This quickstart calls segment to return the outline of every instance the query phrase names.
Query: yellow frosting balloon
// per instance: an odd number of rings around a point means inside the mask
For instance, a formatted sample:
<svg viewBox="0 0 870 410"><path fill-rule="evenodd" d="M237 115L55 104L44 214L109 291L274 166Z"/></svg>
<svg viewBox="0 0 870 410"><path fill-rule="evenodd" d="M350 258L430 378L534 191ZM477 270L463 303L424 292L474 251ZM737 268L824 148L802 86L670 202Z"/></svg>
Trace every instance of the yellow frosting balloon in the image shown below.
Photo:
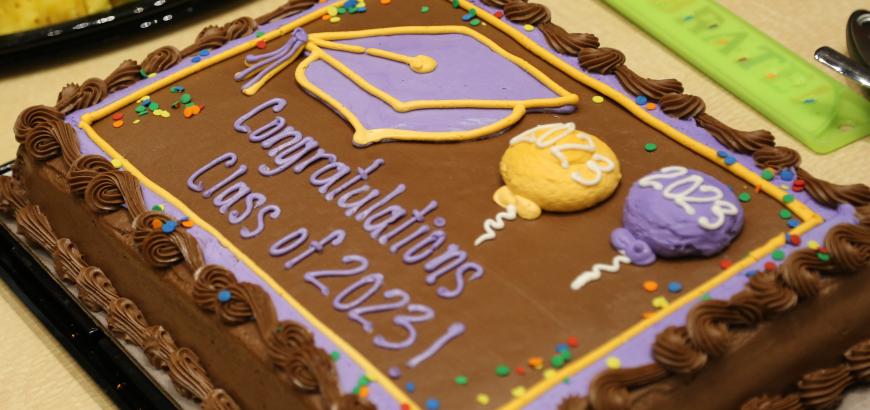
<svg viewBox="0 0 870 410"><path fill-rule="evenodd" d="M621 178L620 166L615 154L606 143L594 136L577 130L574 123L540 125L512 139L501 160L500 169L505 185L494 193L494 200L503 207L514 205L520 217L531 220L539 217L542 211L561 212L573 212L588 208L608 198L615 190Z"/></svg>

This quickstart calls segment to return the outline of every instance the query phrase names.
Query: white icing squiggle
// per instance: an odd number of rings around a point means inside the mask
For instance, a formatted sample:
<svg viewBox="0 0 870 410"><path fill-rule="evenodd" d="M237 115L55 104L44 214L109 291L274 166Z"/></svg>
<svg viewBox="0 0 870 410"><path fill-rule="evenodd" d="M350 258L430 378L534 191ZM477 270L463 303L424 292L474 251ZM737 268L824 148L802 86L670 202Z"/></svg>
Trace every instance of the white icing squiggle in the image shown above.
<svg viewBox="0 0 870 410"><path fill-rule="evenodd" d="M476 238L473 245L477 246L496 237L496 230L502 230L506 226L505 221L511 221L517 219L517 210L515 206L511 204L507 206L505 211L496 214L495 218L491 218L484 221L483 226L485 233Z"/></svg>
<svg viewBox="0 0 870 410"><path fill-rule="evenodd" d="M592 266L591 270L583 272L573 280L570 286L572 290L579 290L589 283L600 279L603 272L613 273L617 272L622 264L631 264L631 260L626 256L624 251L620 251L620 254L614 257L611 264L596 264Z"/></svg>

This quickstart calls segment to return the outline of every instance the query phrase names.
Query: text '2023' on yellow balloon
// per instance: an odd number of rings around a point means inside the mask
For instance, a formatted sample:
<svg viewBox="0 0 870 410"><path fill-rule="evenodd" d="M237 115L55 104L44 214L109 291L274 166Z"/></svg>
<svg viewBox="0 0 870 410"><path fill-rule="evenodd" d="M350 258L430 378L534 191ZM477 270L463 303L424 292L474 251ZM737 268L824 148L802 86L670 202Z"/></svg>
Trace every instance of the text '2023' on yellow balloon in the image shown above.
<svg viewBox="0 0 870 410"><path fill-rule="evenodd" d="M520 217L529 220L538 218L543 211L556 212L574 212L588 208L610 197L618 185L621 178L619 162L611 148L602 140L590 134L578 131L573 123L540 125L513 138L500 163L500 170L505 185L497 190L493 197L496 203L504 207L511 205L515 206Z"/></svg>

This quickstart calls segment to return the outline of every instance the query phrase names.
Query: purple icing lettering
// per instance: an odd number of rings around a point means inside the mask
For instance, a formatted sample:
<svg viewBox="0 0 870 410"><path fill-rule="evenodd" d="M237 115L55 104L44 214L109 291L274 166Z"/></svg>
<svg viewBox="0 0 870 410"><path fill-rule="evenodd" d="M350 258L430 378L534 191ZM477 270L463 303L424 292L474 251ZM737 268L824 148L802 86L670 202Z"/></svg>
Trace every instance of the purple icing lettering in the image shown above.
<svg viewBox="0 0 870 410"><path fill-rule="evenodd" d="M230 210L228 217L229 224L239 224L249 217L254 210L265 204L267 200L266 196L260 193L255 192L248 195L245 199L245 205L242 211L234 210Z"/></svg>
<svg viewBox="0 0 870 410"><path fill-rule="evenodd" d="M357 255L347 255L342 258L342 263L348 265L354 263L359 265L345 269L312 271L304 274L304 280L318 288L323 296L328 296L330 292L330 288L321 282L319 278L330 277L349 277L357 275L363 272L368 268L369 264L368 260L364 257Z"/></svg>
<svg viewBox="0 0 870 410"><path fill-rule="evenodd" d="M241 228L240 233L244 239L250 239L262 233L265 228L265 222L267 215L272 220L277 219L281 213L281 209L275 205L269 205L260 209L257 214L257 226L252 230L245 227Z"/></svg>
<svg viewBox="0 0 870 410"><path fill-rule="evenodd" d="M246 124L246 122L259 113L268 109L271 108L273 112L277 113L283 110L288 102L282 98L274 98L257 106L242 116L234 122L234 130L241 133L251 133L251 127Z"/></svg>
<svg viewBox="0 0 870 410"><path fill-rule="evenodd" d="M333 301L333 306L336 310L344 312L354 308L362 304L377 292L383 284L384 276L378 272L366 275L344 289L337 295ZM364 287L369 287L363 293L351 301L346 303L346 298Z"/></svg>
<svg viewBox="0 0 870 410"><path fill-rule="evenodd" d="M397 315L392 322L406 331L408 335L404 340L397 342L388 341L383 335L376 335L373 340L375 345L382 348L395 350L407 348L416 342L417 332L414 324L429 321L435 317L435 313L433 309L425 305L417 304L411 304L406 307L408 312L416 315Z"/></svg>
<svg viewBox="0 0 870 410"><path fill-rule="evenodd" d="M349 217L375 198L381 193L376 189L370 189L370 186L366 184L360 187L351 190L345 193L338 199L337 204L339 207L345 209L345 215ZM350 202L351 198L370 190L366 195L360 199L353 202Z"/></svg>
<svg viewBox="0 0 870 410"><path fill-rule="evenodd" d="M386 299L398 299L397 301L389 302L367 306L358 307L351 310L348 315L350 319L361 324L366 333L372 333L373 329L372 323L361 316L368 314L397 310L407 305L410 301L410 296L406 291L399 289L389 289L383 294Z"/></svg>
<svg viewBox="0 0 870 410"><path fill-rule="evenodd" d="M382 245L386 245L392 238L401 233L415 223L420 223L424 222L426 216L437 208L438 202L433 200L429 202L423 210L418 210L416 209L412 210L412 215L398 226L389 232L378 238L378 242ZM392 253L396 252L391 249Z"/></svg>
<svg viewBox="0 0 870 410"><path fill-rule="evenodd" d="M365 210L358 213L355 217L356 221L361 221L368 217L372 212L385 205L397 197L404 192L406 188L404 184L398 184L394 190L377 202Z"/></svg>
<svg viewBox="0 0 870 410"><path fill-rule="evenodd" d="M390 205L390 206L379 211L373 214L366 219L363 225L363 229L368 232L373 239L378 237L387 227L401 219L407 213L400 205Z"/></svg>
<svg viewBox="0 0 870 410"><path fill-rule="evenodd" d="M318 191L322 194L326 193L331 187L336 182L350 173L350 167L341 162L335 161L327 164L317 170L310 176L309 181L313 186L318 187ZM326 177L322 176L330 171L335 171L328 176Z"/></svg>
<svg viewBox="0 0 870 410"><path fill-rule="evenodd" d="M279 239L271 245L269 252L270 256L277 257L286 255L298 248L302 243L306 241L308 237L308 233L307 229L303 227L292 232Z"/></svg>
<svg viewBox="0 0 870 410"><path fill-rule="evenodd" d="M218 209L221 214L226 214L231 207L251 193L251 190L245 182L237 182L224 190L214 197L212 202Z"/></svg>
<svg viewBox="0 0 870 410"><path fill-rule="evenodd" d="M187 183L188 188L195 192L202 192L204 188L203 184L198 181L201 177L204 174L213 168L222 163L224 164L225 168L229 168L233 166L237 163L238 158L235 153L224 153L197 170L188 178Z"/></svg>
<svg viewBox="0 0 870 410"><path fill-rule="evenodd" d="M402 258L404 263L409 264L415 264L429 257L443 244L446 239L446 233L440 229L432 232L405 252Z"/></svg>
<svg viewBox="0 0 870 410"><path fill-rule="evenodd" d="M318 148L318 142L310 137L305 137L300 141L293 140L283 143L269 151L269 156L273 157L273 161L277 167L271 169L265 164L261 164L258 168L259 172L265 176L274 176L284 171L292 166L299 160L312 151Z"/></svg>
<svg viewBox="0 0 870 410"><path fill-rule="evenodd" d="M323 148L319 148L314 154L299 164L294 167L294 172L298 174L302 173L306 168L312 164L316 163L317 161L325 159L328 163L332 163L336 161L336 157L334 154L326 152Z"/></svg>
<svg viewBox="0 0 870 410"><path fill-rule="evenodd" d="M248 167L242 163L233 173L204 192L203 192L202 196L205 198L209 198L216 192L222 190L226 186L246 174Z"/></svg>
<svg viewBox="0 0 870 410"><path fill-rule="evenodd" d="M248 138L251 143L259 143L266 139L286 130L286 121L282 116L277 116L269 122L250 133Z"/></svg>
<svg viewBox="0 0 870 410"><path fill-rule="evenodd" d="M436 283L438 279L449 271L455 269L467 260L467 253L461 250L459 246L451 243L448 246L447 250L427 262L424 266L424 271L429 272L425 280L428 285L432 285Z"/></svg>
<svg viewBox="0 0 870 410"><path fill-rule="evenodd" d="M354 176L334 190L325 195L325 199L330 201L337 195L346 189L360 181L366 181L378 168L384 164L384 160L379 158L371 163L368 167L364 168L358 167L357 172Z"/></svg>
<svg viewBox="0 0 870 410"><path fill-rule="evenodd" d="M391 253L396 253L403 247L409 243L415 240L430 230L429 225L422 225L415 231L391 245L389 249Z"/></svg>
<svg viewBox="0 0 870 410"><path fill-rule="evenodd" d="M308 248L300 254L285 263L285 269L291 269L305 259L315 253L322 253L327 245L337 246L342 243L346 236L345 230L337 229L328 234L322 241L312 241Z"/></svg>
<svg viewBox="0 0 870 410"><path fill-rule="evenodd" d="M424 361L432 357L445 347L447 343L460 336L465 333L465 325L460 322L455 322L448 327L447 331L425 350L416 356L409 360L406 364L409 368L414 368Z"/></svg>
<svg viewBox="0 0 870 410"><path fill-rule="evenodd" d="M463 293L465 284L467 282L475 281L483 277L484 273L484 270L482 266L473 262L466 262L454 271L454 277L456 284L452 290L440 285L436 292L440 297L449 299L458 297ZM466 274L470 273L470 275L466 280Z"/></svg>

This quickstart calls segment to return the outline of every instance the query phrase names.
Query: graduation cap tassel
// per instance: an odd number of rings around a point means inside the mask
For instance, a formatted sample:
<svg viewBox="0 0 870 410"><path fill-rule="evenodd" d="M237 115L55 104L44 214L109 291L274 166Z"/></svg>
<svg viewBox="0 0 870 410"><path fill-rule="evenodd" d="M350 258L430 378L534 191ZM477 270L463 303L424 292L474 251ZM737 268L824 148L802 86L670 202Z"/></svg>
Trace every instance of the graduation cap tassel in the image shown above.
<svg viewBox="0 0 870 410"><path fill-rule="evenodd" d="M242 87L243 93L250 96L255 94L272 78L296 60L305 48L308 42L308 34L302 28L296 28L292 33L289 40L281 47L274 51L257 55L252 54L245 57L245 62L248 67L233 76L236 81L248 80Z"/></svg>

